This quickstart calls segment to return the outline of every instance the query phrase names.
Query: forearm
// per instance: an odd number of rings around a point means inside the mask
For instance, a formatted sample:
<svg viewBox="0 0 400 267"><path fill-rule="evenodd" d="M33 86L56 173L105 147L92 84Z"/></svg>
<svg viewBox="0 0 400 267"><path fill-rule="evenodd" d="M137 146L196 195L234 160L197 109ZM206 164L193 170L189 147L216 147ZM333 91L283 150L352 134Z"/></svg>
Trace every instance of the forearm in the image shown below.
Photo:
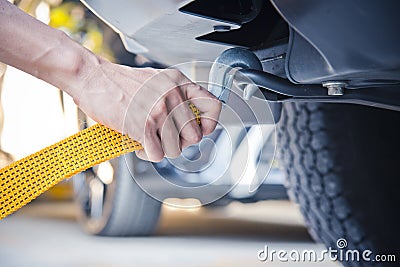
<svg viewBox="0 0 400 267"><path fill-rule="evenodd" d="M98 64L100 59L83 47L69 38L62 32L42 23L6 1L0 0L0 61L17 68L49 83L65 91L73 96L77 94L80 87L77 83L85 79Z"/></svg>
<svg viewBox="0 0 400 267"><path fill-rule="evenodd" d="M127 134L132 138L141 142L144 148L137 155L142 158L160 162L163 156L174 157L179 155L182 148L189 146L200 141L202 135L208 135L214 130L221 108L221 103L206 90L194 84L178 70L171 69L163 71L151 68L139 69L113 64L102 59L70 39L60 31L53 29L24 13L4 0L0 0L0 61L20 69L48 82L70 94L81 109L89 116L99 122L113 129ZM187 103L189 101L202 111L201 126L197 123L194 116Z"/></svg>

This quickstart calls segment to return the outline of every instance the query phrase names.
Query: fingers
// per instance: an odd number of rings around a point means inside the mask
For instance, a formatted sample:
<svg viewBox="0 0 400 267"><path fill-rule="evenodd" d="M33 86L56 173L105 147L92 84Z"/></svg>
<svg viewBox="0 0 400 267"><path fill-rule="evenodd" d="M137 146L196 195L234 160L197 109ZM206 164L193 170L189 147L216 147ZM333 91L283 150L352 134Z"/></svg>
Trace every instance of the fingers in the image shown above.
<svg viewBox="0 0 400 267"><path fill-rule="evenodd" d="M144 135L143 141L141 141L142 147L143 145L144 150L141 150L136 153L138 157L142 159L147 160L154 162L159 162L163 159L165 154L164 153L162 146L161 141L157 133L157 123L150 117L149 117L146 123L144 131L145 132L140 135Z"/></svg>
<svg viewBox="0 0 400 267"><path fill-rule="evenodd" d="M203 134L200 127L197 122L195 116L191 110L188 105L188 101L184 97L182 92L180 88L176 88L171 95L167 100L168 108L175 124L182 143L183 142L192 144L197 143L201 140Z"/></svg>
<svg viewBox="0 0 400 267"><path fill-rule="evenodd" d="M202 87L194 83L179 71L171 69L166 72L166 75L175 80L185 94L184 98L193 103L201 112L201 134L204 136L213 132L217 124L222 105L218 99ZM183 138L184 143L196 143L202 139L198 136L199 131L194 132L190 131L196 128L197 123L194 119L193 112L184 105L181 105L185 107L177 118L175 116L177 125L181 127L183 121L186 128L182 128L181 134Z"/></svg>
<svg viewBox="0 0 400 267"><path fill-rule="evenodd" d="M149 158L148 158L146 153L144 149L140 150L135 151L137 157L145 161L149 161Z"/></svg>
<svg viewBox="0 0 400 267"><path fill-rule="evenodd" d="M193 83L185 76L180 72L176 70L167 70L154 75L146 84L143 90L135 95L134 105L136 112L129 112L130 116L137 117L144 116L138 114L137 107L140 106L148 115L145 121L146 125L143 133L136 134L143 142L144 150L140 151L136 153L139 158L156 162L161 161L163 157L174 158L179 156L183 148L197 143L201 141L203 135L208 135L215 129L221 108L221 102L203 88ZM197 122L195 116L189 106L190 101L201 111L201 126ZM135 125L131 125L128 127L135 127Z"/></svg>
<svg viewBox="0 0 400 267"><path fill-rule="evenodd" d="M216 127L222 107L222 103L215 97L205 89L198 85L194 84L190 84L183 86L185 88L187 97L201 112L201 129L203 135L207 135L213 132Z"/></svg>
<svg viewBox="0 0 400 267"><path fill-rule="evenodd" d="M141 135L145 136L142 143L144 150L136 152L138 157L144 160L148 160L154 162L160 162L164 156L168 158L176 158L181 154L182 148L199 142L202 136L200 128L197 123L192 124L197 128L193 130L194 127L190 127L182 121L183 127L176 125L173 114L176 114L177 118L180 112L179 108L183 110L185 105L188 110L187 104L184 102L171 112L166 112L160 113L160 107L155 108L153 114L151 114L152 119L149 118L147 122L148 126ZM186 133L194 132L196 133L195 137L187 138L183 138L179 131L181 129L185 129ZM194 118L190 123L196 120ZM189 110L192 115L194 117L193 113ZM161 107L163 104L159 104Z"/></svg>
<svg viewBox="0 0 400 267"><path fill-rule="evenodd" d="M181 153L180 136L175 124L171 116L168 116L165 120L164 125L159 130L159 134L161 137L162 146L164 153L167 158L174 158L178 157Z"/></svg>

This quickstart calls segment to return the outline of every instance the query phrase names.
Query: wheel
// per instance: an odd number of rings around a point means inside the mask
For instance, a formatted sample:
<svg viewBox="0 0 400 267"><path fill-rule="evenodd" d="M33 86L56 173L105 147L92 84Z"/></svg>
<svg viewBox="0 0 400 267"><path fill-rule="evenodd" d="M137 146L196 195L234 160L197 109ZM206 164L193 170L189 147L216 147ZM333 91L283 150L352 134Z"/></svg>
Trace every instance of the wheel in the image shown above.
<svg viewBox="0 0 400 267"><path fill-rule="evenodd" d="M391 111L355 105L319 103L284 103L282 115L278 128L279 156L287 177L287 188L290 197L299 204L310 232L313 237L333 249L338 249L338 239L344 238L347 242L345 249L356 249L360 251L368 249L375 254L396 254L400 245L400 232L397 217L400 196L398 192L400 184L399 166L400 160L400 113ZM371 262L346 260L342 262L347 266L371 266Z"/></svg>
<svg viewBox="0 0 400 267"><path fill-rule="evenodd" d="M157 225L160 213L161 203L148 195L138 186L132 177L129 170L133 167L133 161L138 159L132 154L128 154L104 163L103 163L77 175L73 179L76 202L78 203L80 211L80 222L84 229L91 234L109 236L136 236L149 235L153 233Z"/></svg>

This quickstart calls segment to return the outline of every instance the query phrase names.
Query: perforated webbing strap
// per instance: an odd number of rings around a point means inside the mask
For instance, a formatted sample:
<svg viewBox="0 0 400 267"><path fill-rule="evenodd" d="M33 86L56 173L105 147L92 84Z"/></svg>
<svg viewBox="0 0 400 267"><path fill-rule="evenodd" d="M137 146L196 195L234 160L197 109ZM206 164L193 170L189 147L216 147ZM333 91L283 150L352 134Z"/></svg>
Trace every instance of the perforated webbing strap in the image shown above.
<svg viewBox="0 0 400 267"><path fill-rule="evenodd" d="M140 143L131 139L126 135L121 134L100 124L98 124L79 132L57 143L15 162L8 166L0 170L0 219L4 218L28 203L47 190L61 181L100 163L130 152L143 149ZM199 125L200 123L200 112L191 102L189 106L193 112Z"/></svg>

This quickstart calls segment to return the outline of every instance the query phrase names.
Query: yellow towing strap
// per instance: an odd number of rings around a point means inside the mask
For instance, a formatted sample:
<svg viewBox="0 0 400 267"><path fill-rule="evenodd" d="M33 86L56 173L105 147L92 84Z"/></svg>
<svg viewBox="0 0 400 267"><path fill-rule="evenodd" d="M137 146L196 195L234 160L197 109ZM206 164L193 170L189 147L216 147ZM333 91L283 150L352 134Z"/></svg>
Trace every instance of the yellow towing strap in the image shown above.
<svg viewBox="0 0 400 267"><path fill-rule="evenodd" d="M69 137L57 143L15 162L0 170L0 220L4 218L25 205L61 181L100 163L122 155L126 153L135 151L143 148L140 143L131 139L127 136L99 124L97 124ZM190 102L189 106L193 112L199 125L200 123L200 111Z"/></svg>

